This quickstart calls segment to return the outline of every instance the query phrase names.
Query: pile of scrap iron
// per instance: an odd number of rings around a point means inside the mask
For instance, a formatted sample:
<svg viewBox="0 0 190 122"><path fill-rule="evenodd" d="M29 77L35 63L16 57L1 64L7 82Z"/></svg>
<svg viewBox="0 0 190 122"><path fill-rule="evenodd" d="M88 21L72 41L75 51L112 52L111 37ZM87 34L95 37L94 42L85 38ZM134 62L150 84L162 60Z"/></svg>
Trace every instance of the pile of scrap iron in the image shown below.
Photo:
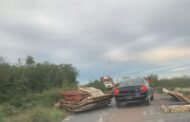
<svg viewBox="0 0 190 122"><path fill-rule="evenodd" d="M179 101L183 103L184 104L178 105L161 105L161 110L164 112L190 112L190 99L189 99L186 97L181 93L175 91L171 91L167 89L163 88L162 91L163 92L170 95L171 96Z"/></svg>
<svg viewBox="0 0 190 122"><path fill-rule="evenodd" d="M60 100L59 101L59 107L64 108L69 111L72 112L79 112L87 110L94 108L96 108L106 106L110 104L113 96L112 94L104 94L101 90L93 88L94 87L79 87L78 90L72 91L60 91L59 94L65 98Z"/></svg>

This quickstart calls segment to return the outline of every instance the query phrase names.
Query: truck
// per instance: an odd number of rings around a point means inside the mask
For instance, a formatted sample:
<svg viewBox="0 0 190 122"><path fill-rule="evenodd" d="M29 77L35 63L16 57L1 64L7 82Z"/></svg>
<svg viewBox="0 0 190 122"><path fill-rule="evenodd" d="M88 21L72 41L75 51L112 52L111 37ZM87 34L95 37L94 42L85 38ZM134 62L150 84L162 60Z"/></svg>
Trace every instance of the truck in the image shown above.
<svg viewBox="0 0 190 122"><path fill-rule="evenodd" d="M108 76L104 76L100 77L100 82L102 82L107 89L111 89L115 86L114 85L112 78Z"/></svg>

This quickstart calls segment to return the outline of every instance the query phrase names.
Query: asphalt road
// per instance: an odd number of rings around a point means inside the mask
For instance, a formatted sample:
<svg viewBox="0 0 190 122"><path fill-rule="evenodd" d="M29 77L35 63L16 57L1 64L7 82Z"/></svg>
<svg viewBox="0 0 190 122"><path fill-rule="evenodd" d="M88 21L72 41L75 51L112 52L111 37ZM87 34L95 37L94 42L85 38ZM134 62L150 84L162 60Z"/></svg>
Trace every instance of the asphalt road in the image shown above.
<svg viewBox="0 0 190 122"><path fill-rule="evenodd" d="M113 100L111 105L105 108L97 109L91 111L80 113L74 114L66 118L63 122L190 122L190 113L164 113L161 111L160 110L160 105L163 104L177 104L168 96L161 95L159 94L154 94L155 98L154 101L152 101L150 106L148 106L144 104L132 104L126 105L120 108L117 108L115 105L115 101Z"/></svg>

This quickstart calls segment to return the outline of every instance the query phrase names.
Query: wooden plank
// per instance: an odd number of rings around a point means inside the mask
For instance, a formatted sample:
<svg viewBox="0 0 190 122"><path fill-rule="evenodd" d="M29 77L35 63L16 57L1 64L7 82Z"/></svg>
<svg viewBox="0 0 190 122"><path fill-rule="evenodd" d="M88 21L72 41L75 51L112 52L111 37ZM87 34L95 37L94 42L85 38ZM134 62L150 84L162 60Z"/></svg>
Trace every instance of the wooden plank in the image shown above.
<svg viewBox="0 0 190 122"><path fill-rule="evenodd" d="M63 96L65 97L58 102L60 103L55 105L58 106L72 112L76 112L86 110L93 108L104 106L105 106L111 103L111 100L113 96L112 94L104 94L101 90L91 87L79 87L78 90L74 91L63 91L59 93Z"/></svg>
<svg viewBox="0 0 190 122"><path fill-rule="evenodd" d="M190 105L161 105L161 110L164 112L172 112L170 113L179 112L190 112Z"/></svg>
<svg viewBox="0 0 190 122"><path fill-rule="evenodd" d="M190 104L190 100L184 96L183 95L183 94L175 91L171 91L165 88L164 88L161 90L165 93L166 93L175 98L182 102L186 102L186 103Z"/></svg>
<svg viewBox="0 0 190 122"><path fill-rule="evenodd" d="M79 108L86 105L100 102L109 101L111 102L112 95L105 95L103 96L95 98L87 99L86 99L82 101L78 102L73 102L65 101L64 99L60 100L60 102L61 106L65 106L71 108L75 109L73 108Z"/></svg>

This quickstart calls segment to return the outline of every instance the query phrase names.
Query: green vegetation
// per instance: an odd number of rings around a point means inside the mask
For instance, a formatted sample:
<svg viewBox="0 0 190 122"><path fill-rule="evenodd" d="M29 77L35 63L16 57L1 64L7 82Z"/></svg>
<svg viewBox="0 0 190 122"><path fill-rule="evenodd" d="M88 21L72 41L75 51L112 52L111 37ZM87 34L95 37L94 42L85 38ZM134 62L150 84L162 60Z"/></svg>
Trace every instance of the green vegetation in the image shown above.
<svg viewBox="0 0 190 122"><path fill-rule="evenodd" d="M190 87L190 77L184 77L186 76L182 77L179 77L169 78L157 79L159 78L155 75L152 75L148 77L150 78L152 82L151 81L151 86L159 92L161 92L162 88L166 88L172 90L173 90L177 87L182 88L186 88Z"/></svg>
<svg viewBox="0 0 190 122"><path fill-rule="evenodd" d="M37 106L35 107L34 107L30 109L22 110L24 112L18 113L16 114L8 117L8 118L4 116L1 117L0 121L5 122L3 121L8 122L59 122L67 115L65 111L64 110L60 110L56 108L51 107L47 107Z"/></svg>
<svg viewBox="0 0 190 122"><path fill-rule="evenodd" d="M18 64L14 65L9 64L5 62L3 58L0 58L0 122L58 122L62 120L67 114L64 110L61 110L57 108L54 108L54 103L60 99L60 96L58 96L58 90L63 89L67 89L76 88L78 83L76 79L78 72L76 68L69 64L62 64L58 65L54 64L51 64L47 62L41 63L36 63L33 57L27 55L26 61L23 63L19 60Z"/></svg>

